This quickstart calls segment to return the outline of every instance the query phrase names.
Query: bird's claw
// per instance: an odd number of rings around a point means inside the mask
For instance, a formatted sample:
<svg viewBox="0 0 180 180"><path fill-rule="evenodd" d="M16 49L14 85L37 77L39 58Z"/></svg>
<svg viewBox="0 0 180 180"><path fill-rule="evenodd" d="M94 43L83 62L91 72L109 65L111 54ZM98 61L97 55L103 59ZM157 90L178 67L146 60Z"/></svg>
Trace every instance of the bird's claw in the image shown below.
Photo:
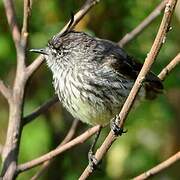
<svg viewBox="0 0 180 180"><path fill-rule="evenodd" d="M125 130L117 125L116 121L117 117L113 119L111 125L111 129L113 132L115 136L120 136L128 131L126 130Z"/></svg>
<svg viewBox="0 0 180 180"><path fill-rule="evenodd" d="M88 154L89 166L91 171L97 170L101 170L98 168L99 163L95 156L96 155L94 155L92 150L90 150Z"/></svg>

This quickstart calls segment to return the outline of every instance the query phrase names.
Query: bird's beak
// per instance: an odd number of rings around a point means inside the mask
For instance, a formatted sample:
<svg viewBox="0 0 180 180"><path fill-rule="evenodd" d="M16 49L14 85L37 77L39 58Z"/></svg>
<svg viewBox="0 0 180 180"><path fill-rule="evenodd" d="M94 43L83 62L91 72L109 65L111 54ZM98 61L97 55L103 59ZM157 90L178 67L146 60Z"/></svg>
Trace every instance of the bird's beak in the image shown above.
<svg viewBox="0 0 180 180"><path fill-rule="evenodd" d="M48 55L48 53L46 49L47 48L43 48L39 49L31 49L28 51L38 53L46 55Z"/></svg>

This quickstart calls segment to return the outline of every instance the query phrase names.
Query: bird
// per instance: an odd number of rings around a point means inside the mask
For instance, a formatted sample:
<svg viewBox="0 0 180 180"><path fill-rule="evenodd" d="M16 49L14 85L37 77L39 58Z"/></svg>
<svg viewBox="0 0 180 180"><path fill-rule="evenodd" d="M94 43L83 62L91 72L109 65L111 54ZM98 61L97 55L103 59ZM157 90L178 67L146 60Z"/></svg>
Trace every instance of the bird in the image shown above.
<svg viewBox="0 0 180 180"><path fill-rule="evenodd" d="M120 111L134 84L135 81L142 67L142 63L141 63L129 54L116 43L109 40L94 37L84 32L80 32L70 29L74 21L74 17L72 14L70 22L65 30L65 31L54 36L49 40L47 46L43 48L29 50L32 52L43 54L48 66L52 72L53 78L53 85L60 101L67 111L69 111L74 118L91 125L99 125L99 129L91 146L88 154L89 166L91 170L97 169L98 162L94 155L94 148L101 131L101 129L109 123L111 124L111 129L115 136L121 135L127 131L122 128L124 127L119 127L116 121L117 115ZM135 104L143 99L154 99L157 95L163 91L163 85L160 79L151 71L146 76L141 88L135 100Z"/></svg>
<svg viewBox="0 0 180 180"><path fill-rule="evenodd" d="M67 30L63 33L52 37L45 48L37 49L31 49L32 52L43 54L47 64L53 75L53 83L55 90L55 92L58 96L60 101L67 110L71 113L73 117L91 125L98 125L103 126L109 123L112 118L120 111L143 65L115 43L109 40L101 39L97 37L93 37L85 33L72 30ZM154 99L158 94L162 92L163 86L161 81L151 70L146 76L141 89L138 94L136 101L143 99Z"/></svg>

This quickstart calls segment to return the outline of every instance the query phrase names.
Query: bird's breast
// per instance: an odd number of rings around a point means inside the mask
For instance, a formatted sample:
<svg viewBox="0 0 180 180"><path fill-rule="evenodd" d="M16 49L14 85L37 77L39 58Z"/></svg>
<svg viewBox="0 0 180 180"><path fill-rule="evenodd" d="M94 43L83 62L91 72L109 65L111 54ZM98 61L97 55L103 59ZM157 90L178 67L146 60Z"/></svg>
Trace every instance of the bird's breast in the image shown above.
<svg viewBox="0 0 180 180"><path fill-rule="evenodd" d="M87 71L78 71L78 69L67 69L69 68L54 74L54 87L57 94L64 107L76 118L82 121L92 125L99 124L103 125L109 122L120 110L134 82L123 81L120 79L114 77L114 79L106 77L105 79L97 77L96 73L94 73Z"/></svg>

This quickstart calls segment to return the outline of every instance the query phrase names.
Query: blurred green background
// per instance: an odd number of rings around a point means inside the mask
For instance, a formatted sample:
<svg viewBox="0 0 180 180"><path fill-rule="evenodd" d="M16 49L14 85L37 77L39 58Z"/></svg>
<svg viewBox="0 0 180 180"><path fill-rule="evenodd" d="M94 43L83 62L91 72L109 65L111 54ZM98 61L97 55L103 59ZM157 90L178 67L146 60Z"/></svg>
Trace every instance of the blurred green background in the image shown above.
<svg viewBox="0 0 180 180"><path fill-rule="evenodd" d="M178 66L164 81L165 92L152 102L146 101L142 102L136 109L130 113L125 128L129 130L125 135L115 142L104 159L101 165L101 170L94 173L91 179L129 179L156 165L178 151L180 146L180 113L179 109L180 99L180 70ZM77 30L84 31L92 35L118 42L124 35L138 25L152 10L160 1L156 0L145 1L143 0L128 0L124 1L112 0L102 0L99 4L94 7L79 24L76 28ZM73 118L62 107L59 102L31 123L25 126L23 130L20 148L19 162L25 162L35 158L55 148L62 140L71 125ZM30 36L29 48L35 48L44 47L50 37L58 32L70 18L70 12L76 12L82 5L84 0L54 0L50 1L44 0L34 0L30 25ZM61 180L72 180L77 179L87 164L87 155L92 139L58 156L52 164L39 180ZM50 71L44 63L33 76L28 84L25 102L24 115L29 113L55 94L52 84L52 75ZM0 77L8 84L12 84L15 72L16 56L14 45L9 30L2 1L0 1ZM180 7L178 6L172 21L172 28L152 70L158 74L161 70L178 52L180 48ZM151 46L157 32L162 16L160 16L139 36L125 47L128 52L143 62ZM4 98L0 94L0 144L4 144L6 134L8 119L8 105ZM180 177L180 163L176 163L171 167L152 179L178 180ZM22 0L14 1L17 14L18 25L22 26L23 8L23 4ZM23 173L18 176L17 180L24 180L29 179L38 171L38 167ZM80 124L76 134L77 135L87 129L89 125ZM110 129L106 128L103 132L99 141L101 143ZM32 62L36 55L28 53L28 63Z"/></svg>

